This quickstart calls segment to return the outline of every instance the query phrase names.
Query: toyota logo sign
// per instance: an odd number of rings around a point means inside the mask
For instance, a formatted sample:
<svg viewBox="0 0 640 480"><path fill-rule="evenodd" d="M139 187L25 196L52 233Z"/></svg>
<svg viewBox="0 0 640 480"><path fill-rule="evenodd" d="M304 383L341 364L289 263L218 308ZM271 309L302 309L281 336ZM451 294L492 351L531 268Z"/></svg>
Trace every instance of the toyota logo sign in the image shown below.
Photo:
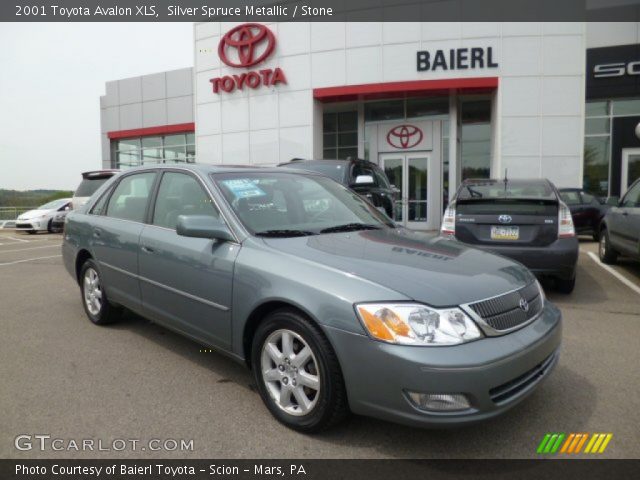
<svg viewBox="0 0 640 480"><path fill-rule="evenodd" d="M253 66L263 61L271 55L275 47L276 42L275 37L271 31L265 26L257 23L247 23L235 27L226 33L220 40L218 48L218 54L222 62L229 66L236 68L244 68ZM230 58L231 51L234 51L235 55Z"/></svg>
<svg viewBox="0 0 640 480"><path fill-rule="evenodd" d="M507 223L511 223L512 221L512 217L509 215L507 215L503 214L498 217L499 222L504 224Z"/></svg>
<svg viewBox="0 0 640 480"><path fill-rule="evenodd" d="M414 147L420 143L424 136L421 129L413 125L405 124L394 127L389 131L386 138L388 144L397 149L408 149Z"/></svg>

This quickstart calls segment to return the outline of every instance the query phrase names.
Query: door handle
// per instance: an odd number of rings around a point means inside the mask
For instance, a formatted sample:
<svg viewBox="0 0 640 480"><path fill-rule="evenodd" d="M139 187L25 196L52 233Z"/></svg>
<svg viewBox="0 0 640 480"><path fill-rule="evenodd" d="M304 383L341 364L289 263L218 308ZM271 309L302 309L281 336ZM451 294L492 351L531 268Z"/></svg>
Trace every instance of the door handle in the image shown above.
<svg viewBox="0 0 640 480"><path fill-rule="evenodd" d="M147 246L142 246L142 251L146 253L154 253L154 249Z"/></svg>
<svg viewBox="0 0 640 480"><path fill-rule="evenodd" d="M94 228L93 232L93 236L99 238L101 236L102 230L98 228Z"/></svg>

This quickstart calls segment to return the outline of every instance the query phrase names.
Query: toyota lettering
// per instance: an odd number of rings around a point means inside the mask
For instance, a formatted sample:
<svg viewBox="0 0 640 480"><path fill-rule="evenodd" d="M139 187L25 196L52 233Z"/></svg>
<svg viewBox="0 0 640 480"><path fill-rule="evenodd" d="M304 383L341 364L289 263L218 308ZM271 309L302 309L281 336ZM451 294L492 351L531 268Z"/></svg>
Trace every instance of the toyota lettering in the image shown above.
<svg viewBox="0 0 640 480"><path fill-rule="evenodd" d="M227 32L221 39L218 46L218 55L221 61L226 65L233 68L246 68L253 67L266 61L274 52L276 45L275 35L266 26L255 23L247 23L235 27ZM237 74L227 75L210 79L213 93L218 94L222 91L228 93L238 90L242 90L246 87L254 89L264 86L274 86L281 83L287 84L286 76L280 67L274 68L265 68Z"/></svg>

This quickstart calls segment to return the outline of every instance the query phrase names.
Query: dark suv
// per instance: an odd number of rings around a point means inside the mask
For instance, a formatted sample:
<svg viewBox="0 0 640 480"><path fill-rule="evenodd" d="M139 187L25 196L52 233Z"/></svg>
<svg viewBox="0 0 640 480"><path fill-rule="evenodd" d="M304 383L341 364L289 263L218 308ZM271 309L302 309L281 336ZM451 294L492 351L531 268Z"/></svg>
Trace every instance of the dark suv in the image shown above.
<svg viewBox="0 0 640 480"><path fill-rule="evenodd" d="M554 185L548 179L526 179L502 180L486 179L474 180L470 179L463 182L445 212L441 232L446 236L453 236L459 241L509 257L522 263L538 276L555 277L557 290L563 293L569 293L574 289L578 251L578 243L571 214Z"/></svg>
<svg viewBox="0 0 640 480"><path fill-rule="evenodd" d="M341 183L367 199L380 210L384 211L390 218L394 218L393 214L394 206L399 190L391 185L384 171L377 164L364 160L351 158L344 160L334 160L330 159L316 160L294 159L290 162L279 164L278 167L293 168L321 173Z"/></svg>

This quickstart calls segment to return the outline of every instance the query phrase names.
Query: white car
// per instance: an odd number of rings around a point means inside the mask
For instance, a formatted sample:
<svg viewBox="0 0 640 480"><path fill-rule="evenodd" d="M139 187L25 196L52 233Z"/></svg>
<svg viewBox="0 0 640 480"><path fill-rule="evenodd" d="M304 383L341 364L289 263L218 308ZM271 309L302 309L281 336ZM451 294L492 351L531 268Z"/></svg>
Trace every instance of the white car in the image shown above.
<svg viewBox="0 0 640 480"><path fill-rule="evenodd" d="M82 173L83 180L81 182L75 192L72 201L72 208L77 210L87 202L93 193L109 179L121 171L113 169L111 170L105 170L91 171Z"/></svg>
<svg viewBox="0 0 640 480"><path fill-rule="evenodd" d="M51 223L54 216L59 212L71 209L71 198L65 198L52 201L37 208L26 212L19 215L16 221L16 230L21 231L25 231L30 234L34 234L39 231L47 231L51 232Z"/></svg>

